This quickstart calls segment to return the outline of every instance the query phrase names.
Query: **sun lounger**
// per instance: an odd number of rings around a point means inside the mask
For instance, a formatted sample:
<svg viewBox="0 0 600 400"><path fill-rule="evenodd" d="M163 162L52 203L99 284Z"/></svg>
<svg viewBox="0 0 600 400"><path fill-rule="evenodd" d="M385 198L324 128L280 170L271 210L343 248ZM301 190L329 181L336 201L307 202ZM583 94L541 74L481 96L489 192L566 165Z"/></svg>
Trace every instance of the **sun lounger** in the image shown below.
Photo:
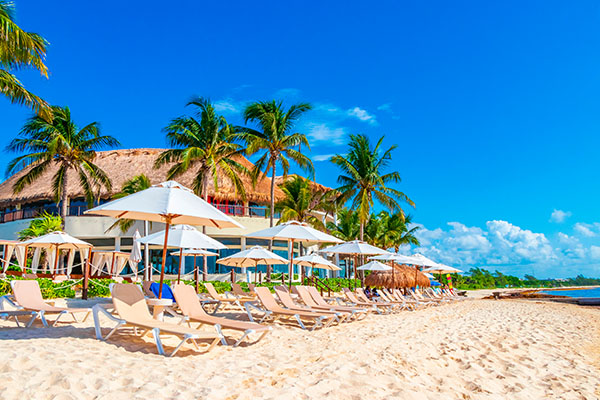
<svg viewBox="0 0 600 400"><path fill-rule="evenodd" d="M233 295L241 297L255 297L256 295L254 292L250 293L251 292L246 292L242 289L241 285L236 283L232 283L231 285L232 287L232 291Z"/></svg>
<svg viewBox="0 0 600 400"><path fill-rule="evenodd" d="M301 299L306 305L312 309L321 310L328 310L333 311L350 313L350 318L356 319L360 316L365 317L368 313L370 311L364 308L346 306L332 305L327 303L323 300L326 305L319 304L313 297L309 291L310 288L317 290L313 287L299 286L295 286Z"/></svg>
<svg viewBox="0 0 600 400"><path fill-rule="evenodd" d="M10 282L16 305L21 307L26 310L31 311L44 311L38 316L46 327L47 323L45 316L49 314L58 314L52 326L55 326L63 314L71 314L75 322L79 322L74 314L79 313L85 313L82 323L86 320L91 311L91 308L69 308L57 307L47 304L43 299L39 285L36 280L14 280Z"/></svg>
<svg viewBox="0 0 600 400"><path fill-rule="evenodd" d="M399 304L397 303L392 303L385 301L382 297L376 298L378 300L369 299L366 295L363 289L364 288L356 288L355 291L357 298L362 301L367 302L371 302L377 305L388 307L389 307L390 311L390 312L395 309L397 308L401 308Z"/></svg>
<svg viewBox="0 0 600 400"><path fill-rule="evenodd" d="M359 306L370 307L375 311L380 314L387 313L391 312L391 307L389 306L386 307L384 304L376 304L371 301L366 302L358 299L354 293L348 288L343 288L343 292L350 303L354 306Z"/></svg>
<svg viewBox="0 0 600 400"><path fill-rule="evenodd" d="M37 311L18 309L8 310L4 309L6 303L10 304L13 308L19 308L9 298L8 296L2 296L0 299L0 318L7 320L13 317L17 326L17 327L21 327L21 321L19 321L19 317L31 317L25 325L26 329L27 328L31 327L35 320L38 318L44 322L41 318L45 311ZM47 326L47 324L44 325Z"/></svg>
<svg viewBox="0 0 600 400"><path fill-rule="evenodd" d="M218 308L220 304L227 305L234 305L238 307L243 311L246 311L243 305L247 302L255 302L257 298L246 296L248 297L226 297L219 294L211 283L203 283L206 288L209 296L216 300L220 303L217 307Z"/></svg>
<svg viewBox="0 0 600 400"><path fill-rule="evenodd" d="M173 287L173 292L181 311L187 322L191 321L200 323L200 325L205 324L213 325L220 336L223 346L228 344L222 332L222 329L230 329L244 332L243 336L235 342L234 347L238 345L251 334L260 332L261 336L255 341L257 342L263 338L273 328L252 322L239 321L221 317L217 317L207 314L196 294L195 289L191 286L183 284L175 284Z"/></svg>
<svg viewBox="0 0 600 400"><path fill-rule="evenodd" d="M381 289L377 289L376 291L380 298L384 301L391 304L395 304L399 306L401 310L402 309L413 309L412 307L408 305L405 301L396 299L388 295L385 291Z"/></svg>
<svg viewBox="0 0 600 400"><path fill-rule="evenodd" d="M280 301L284 307L291 310L304 311L309 311L327 314L335 315L337 323L341 323L348 318L351 314L348 312L341 312L332 310L314 309L308 306L302 306L295 303L288 291L287 287L279 285L281 286L275 286L274 289Z"/></svg>
<svg viewBox="0 0 600 400"><path fill-rule="evenodd" d="M439 305L442 301L438 299L426 298L417 291L411 288L410 292L411 296L415 299L429 305Z"/></svg>
<svg viewBox="0 0 600 400"><path fill-rule="evenodd" d="M189 327L156 320L151 315L142 292L135 285L127 284L114 284L112 292L112 297L113 303L117 316L112 315L104 308L99 305L93 306L93 312L96 336L100 340L108 340L119 328L127 326L133 327L136 334L138 329L142 330L142 336L149 332L152 333L159 354L163 355L165 354L160 335L161 333L173 335L183 338L169 356L175 355L182 345L191 340L195 347L199 350L196 340L206 340L209 342L206 352L210 351L213 347L217 345L221 338L217 333L212 333L200 331ZM118 324L104 337L102 335L101 328L99 319L100 312Z"/></svg>
<svg viewBox="0 0 600 400"><path fill-rule="evenodd" d="M393 289L392 293L395 297L401 299L405 299L405 301L413 303L418 307L426 307L434 305L438 304L436 302L432 302L421 300L418 299L411 295L410 297L408 296L403 295L398 289Z"/></svg>
<svg viewBox="0 0 600 400"><path fill-rule="evenodd" d="M282 317L295 318L302 329L307 329L302 320L309 320L315 322L311 330L313 330L318 327L327 327L335 321L335 315L324 313L308 311L290 310L279 306L270 291L268 287L256 287L255 290L258 298L264 309L257 307L250 303L245 304L247 309L249 318L253 321L253 318L250 311L253 309L265 313L264 317L259 322L272 317L274 321Z"/></svg>
<svg viewBox="0 0 600 400"><path fill-rule="evenodd" d="M386 294L387 298L398 301L404 304L405 308L413 311L419 308L421 305L419 302L413 299L409 299L404 296L396 289L389 289L383 288L382 291Z"/></svg>

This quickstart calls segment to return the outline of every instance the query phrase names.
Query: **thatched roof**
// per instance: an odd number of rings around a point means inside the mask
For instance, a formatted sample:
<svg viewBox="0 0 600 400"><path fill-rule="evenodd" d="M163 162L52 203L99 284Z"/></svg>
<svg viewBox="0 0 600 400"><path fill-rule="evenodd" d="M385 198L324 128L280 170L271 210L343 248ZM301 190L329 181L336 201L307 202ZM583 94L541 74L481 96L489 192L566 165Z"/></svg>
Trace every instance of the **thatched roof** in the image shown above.
<svg viewBox="0 0 600 400"><path fill-rule="evenodd" d="M414 287L415 285L415 269L404 265L394 265L394 271L375 271L366 276L364 282L365 285L375 287L399 288ZM417 283L419 287L430 287L430 281L420 270L417 274Z"/></svg>
<svg viewBox="0 0 600 400"><path fill-rule="evenodd" d="M143 148L139 149L128 149L105 151L98 152L95 162L111 178L113 189L110 194L103 189L101 193L101 198L109 198L120 190L123 183L132 177L144 173L154 185L166 180L166 174L170 166L166 165L158 169L154 169L154 163L157 157L164 149L156 149ZM40 201L53 201L51 178L59 167L55 165L33 184L28 186L20 193L16 195L13 192L13 186L17 179L24 174L25 170L15 174L0 185L0 208L21 203ZM265 204L269 202L270 196L270 177L263 177L253 189L250 176L241 176L246 190L248 201ZM218 180L219 189L216 193L211 179L209 186L209 196L219 200L227 200L232 201L239 200L232 183L225 175L219 175ZM83 191L80 186L76 175L71 170L68 176L68 190L71 199L84 196ZM186 186L191 187L196 170L190 170L175 180ZM249 169L253 167L252 163L241 155L238 161ZM282 199L285 194L276 186L275 194L276 200Z"/></svg>
<svg viewBox="0 0 600 400"><path fill-rule="evenodd" d="M332 188L323 185L316 182L312 181L309 180L309 184L311 188L315 191L323 192L327 192L333 190ZM300 176L296 174L288 174L284 180L284 176L276 176L275 181L275 182L277 186L281 186L284 182L288 181L298 176ZM301 177L305 179L307 178Z"/></svg>

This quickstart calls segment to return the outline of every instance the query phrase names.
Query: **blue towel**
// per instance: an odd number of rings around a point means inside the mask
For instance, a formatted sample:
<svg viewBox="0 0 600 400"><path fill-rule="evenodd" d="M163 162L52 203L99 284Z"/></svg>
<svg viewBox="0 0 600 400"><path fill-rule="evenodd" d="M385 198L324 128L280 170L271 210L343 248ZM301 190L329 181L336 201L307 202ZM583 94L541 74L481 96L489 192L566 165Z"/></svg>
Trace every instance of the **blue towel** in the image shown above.
<svg viewBox="0 0 600 400"><path fill-rule="evenodd" d="M163 283L162 288L162 298L165 299L171 299L175 304L175 299L173 293L171 289L168 285ZM154 295L158 298L159 294L159 284L155 282L154 282L150 285L150 289Z"/></svg>

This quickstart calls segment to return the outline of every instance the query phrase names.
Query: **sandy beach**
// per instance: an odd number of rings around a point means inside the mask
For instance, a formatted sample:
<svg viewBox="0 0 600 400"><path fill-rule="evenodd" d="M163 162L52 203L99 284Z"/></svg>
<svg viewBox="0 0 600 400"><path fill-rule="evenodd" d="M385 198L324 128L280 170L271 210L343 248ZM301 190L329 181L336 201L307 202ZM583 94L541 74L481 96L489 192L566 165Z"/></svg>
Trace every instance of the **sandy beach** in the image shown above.
<svg viewBox="0 0 600 400"><path fill-rule="evenodd" d="M0 330L0 399L185 399L318 398L487 399L596 399L600 394L600 309L542 302L474 300L424 310L387 315L374 315L362 321L308 333L284 324L275 324L273 333L257 344L234 348L220 346L203 356L185 348L172 359L157 355L152 342L118 334L107 343L94 339L90 323L63 324L56 328L18 329L4 321Z"/></svg>

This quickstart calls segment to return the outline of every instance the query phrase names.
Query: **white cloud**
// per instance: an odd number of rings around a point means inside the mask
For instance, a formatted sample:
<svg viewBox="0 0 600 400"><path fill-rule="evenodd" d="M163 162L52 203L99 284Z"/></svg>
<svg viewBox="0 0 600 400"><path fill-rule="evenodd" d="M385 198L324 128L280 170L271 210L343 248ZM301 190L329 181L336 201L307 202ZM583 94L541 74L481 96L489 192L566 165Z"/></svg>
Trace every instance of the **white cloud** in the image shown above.
<svg viewBox="0 0 600 400"><path fill-rule="evenodd" d="M308 131L307 136L314 142L328 142L332 144L340 145L344 143L347 133L346 128L340 127L331 127L323 123L321 124L314 124L310 123L312 124L307 124Z"/></svg>
<svg viewBox="0 0 600 400"><path fill-rule="evenodd" d="M600 246L598 246L592 245L590 248L590 255L592 259L596 259L596 260L600 259Z"/></svg>
<svg viewBox="0 0 600 400"><path fill-rule="evenodd" d="M214 101L213 105L217 113L230 114L240 114L243 108L243 104L241 102L237 102L231 99L222 99L224 100Z"/></svg>
<svg viewBox="0 0 600 400"><path fill-rule="evenodd" d="M382 111L389 112L393 111L391 109L391 103L385 103L377 107L377 110Z"/></svg>
<svg viewBox="0 0 600 400"><path fill-rule="evenodd" d="M569 211L565 211L556 209L555 208L551 214L550 221L550 222L559 223L560 223L564 222L567 218L571 216L573 214Z"/></svg>
<svg viewBox="0 0 600 400"><path fill-rule="evenodd" d="M574 226L574 230L580 234L586 237L592 237L596 236L596 232L593 231L594 225L590 224L580 223L576 223Z"/></svg>
<svg viewBox="0 0 600 400"><path fill-rule="evenodd" d="M370 124L371 125L376 125L377 123L375 116L369 113L365 110L358 107L355 107L348 110L347 113L349 116L354 117L364 122L366 122Z"/></svg>
<svg viewBox="0 0 600 400"><path fill-rule="evenodd" d="M322 154L320 155L315 155L311 156L311 159L314 161L318 162L323 161L327 161L336 154Z"/></svg>

